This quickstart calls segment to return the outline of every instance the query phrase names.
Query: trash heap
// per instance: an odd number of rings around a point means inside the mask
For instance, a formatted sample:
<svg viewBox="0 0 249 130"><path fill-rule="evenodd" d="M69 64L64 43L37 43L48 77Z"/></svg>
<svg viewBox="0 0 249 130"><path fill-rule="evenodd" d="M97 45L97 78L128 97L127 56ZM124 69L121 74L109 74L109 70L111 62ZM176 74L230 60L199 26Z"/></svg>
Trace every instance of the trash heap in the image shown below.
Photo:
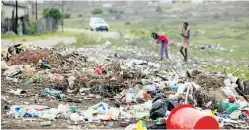
<svg viewBox="0 0 249 130"><path fill-rule="evenodd" d="M187 70L185 76L179 76L175 71L171 72L164 68L160 62L151 62L130 58L118 58L116 54L109 58L102 56L101 62L94 62L100 54L96 52L91 56L85 54L86 50L82 49L78 50L72 49L57 50L41 49L24 50L23 52L13 56L7 61L2 61L3 78L15 84L24 83L28 86L32 84L42 84L41 90L38 97L43 98L54 99L65 102L63 104L59 103L57 108L51 108L47 106L39 105L12 105L7 115L17 118L24 118L35 117L47 120L40 122L40 126L50 126L54 120L59 119L70 120L70 125L85 124L89 124L88 128L101 128L93 124L103 123L108 127L126 127L125 130L138 129L151 129L184 128L188 129L199 128L243 128L248 129L249 108L247 95L249 91L248 81L241 81L240 79L229 74L227 75L207 73L195 69ZM87 102L98 99L99 103L93 104L87 108L82 108L80 103ZM16 95L20 95L28 92L19 89L10 91ZM68 102L79 103L75 106L69 105ZM205 121L210 122L209 126L205 126ZM182 119L182 123L177 121ZM197 115L195 118L191 115Z"/></svg>

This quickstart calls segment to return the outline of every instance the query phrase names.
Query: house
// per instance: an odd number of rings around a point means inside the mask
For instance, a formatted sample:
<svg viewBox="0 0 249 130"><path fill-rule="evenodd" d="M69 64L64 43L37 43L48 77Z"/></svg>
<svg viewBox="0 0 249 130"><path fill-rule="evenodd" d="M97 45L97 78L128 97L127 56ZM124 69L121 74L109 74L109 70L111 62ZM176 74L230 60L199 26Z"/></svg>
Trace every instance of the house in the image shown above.
<svg viewBox="0 0 249 130"><path fill-rule="evenodd" d="M108 3L106 3L101 6L104 8L111 8L112 6L112 4Z"/></svg>
<svg viewBox="0 0 249 130"><path fill-rule="evenodd" d="M15 18L13 21L12 17L16 17L16 1L2 1L1 6L1 27L2 25L1 29L1 33L8 32L6 31L11 31L15 30L15 29L17 25L15 25ZM20 1L18 1L18 19L19 17L18 23L20 22L20 18L23 17L28 14L28 5L30 5L26 2Z"/></svg>
<svg viewBox="0 0 249 130"><path fill-rule="evenodd" d="M2 19L6 19L7 18L11 19L12 17L12 11L14 11L14 15L16 15L15 10L16 12L16 5L15 1L2 1L1 7L2 9ZM20 17L24 16L28 14L28 6L27 6L28 4L23 2L19 2L18 0L18 17Z"/></svg>

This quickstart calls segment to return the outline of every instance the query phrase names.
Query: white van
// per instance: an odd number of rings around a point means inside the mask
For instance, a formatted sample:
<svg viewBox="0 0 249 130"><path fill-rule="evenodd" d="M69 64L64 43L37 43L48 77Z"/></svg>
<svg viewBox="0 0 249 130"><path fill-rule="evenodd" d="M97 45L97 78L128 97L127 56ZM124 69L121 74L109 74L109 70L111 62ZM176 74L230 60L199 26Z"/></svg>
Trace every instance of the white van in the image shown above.
<svg viewBox="0 0 249 130"><path fill-rule="evenodd" d="M91 32L92 31L96 30L97 31L101 31L106 30L104 31L109 31L109 25L105 22L106 21L101 18L93 17L92 19L91 17L89 24Z"/></svg>

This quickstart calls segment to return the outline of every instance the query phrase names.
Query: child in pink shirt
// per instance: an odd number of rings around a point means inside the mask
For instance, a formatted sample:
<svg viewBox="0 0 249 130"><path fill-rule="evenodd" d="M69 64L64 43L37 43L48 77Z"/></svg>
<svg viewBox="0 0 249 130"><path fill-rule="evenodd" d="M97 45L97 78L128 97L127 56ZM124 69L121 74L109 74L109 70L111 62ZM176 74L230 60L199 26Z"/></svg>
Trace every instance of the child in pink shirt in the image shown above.
<svg viewBox="0 0 249 130"><path fill-rule="evenodd" d="M164 52L167 59L169 58L168 55L168 43L169 41L167 37L163 34L158 34L154 32L153 31L152 36L156 41L157 39L157 45L160 41L161 45L160 56L160 60L164 59L163 58L163 54Z"/></svg>

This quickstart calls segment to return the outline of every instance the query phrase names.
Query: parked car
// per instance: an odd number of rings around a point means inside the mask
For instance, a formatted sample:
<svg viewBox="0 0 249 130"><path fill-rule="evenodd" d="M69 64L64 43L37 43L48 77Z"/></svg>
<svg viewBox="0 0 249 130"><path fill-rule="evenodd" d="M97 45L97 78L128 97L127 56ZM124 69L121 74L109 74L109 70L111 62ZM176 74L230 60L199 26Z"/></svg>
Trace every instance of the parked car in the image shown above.
<svg viewBox="0 0 249 130"><path fill-rule="evenodd" d="M109 25L105 22L106 21L101 18L93 17L92 19L91 17L89 24L91 32L92 31L96 30L97 31L101 31L106 30L104 31L109 31Z"/></svg>

